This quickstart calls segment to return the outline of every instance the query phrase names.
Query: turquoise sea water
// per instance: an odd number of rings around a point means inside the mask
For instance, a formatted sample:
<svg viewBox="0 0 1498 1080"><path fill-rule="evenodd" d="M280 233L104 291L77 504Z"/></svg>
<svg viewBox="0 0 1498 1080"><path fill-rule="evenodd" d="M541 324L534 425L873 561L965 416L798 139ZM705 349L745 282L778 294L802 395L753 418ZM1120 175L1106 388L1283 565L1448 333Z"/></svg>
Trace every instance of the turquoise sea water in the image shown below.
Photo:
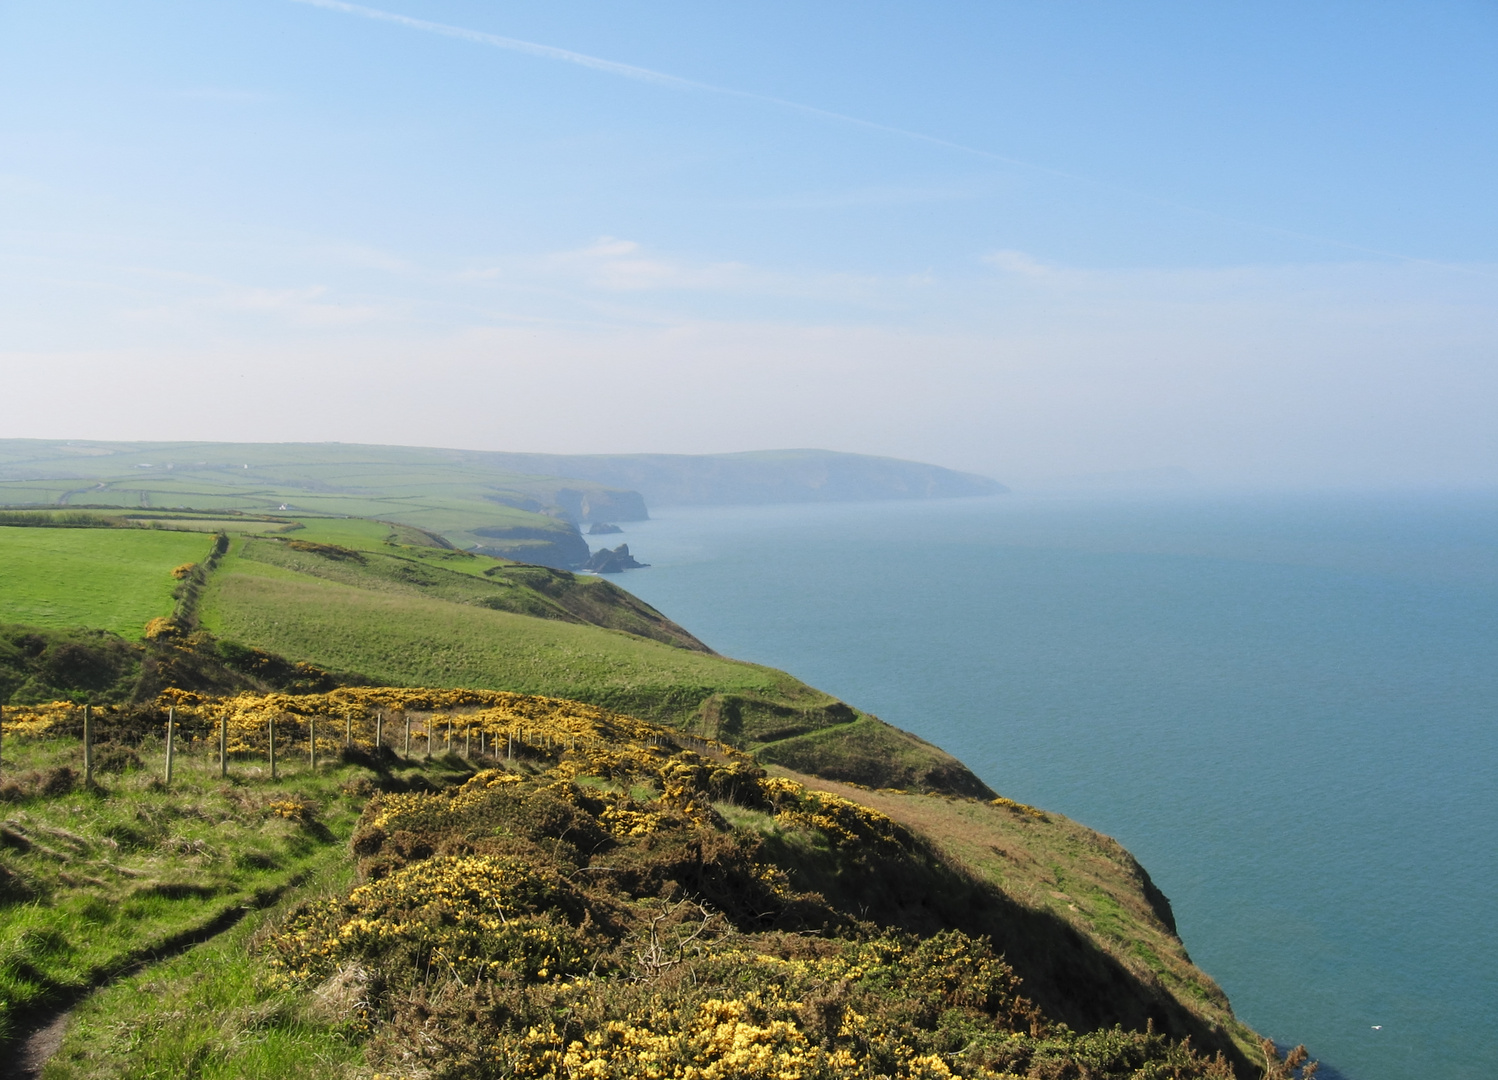
<svg viewBox="0 0 1498 1080"><path fill-rule="evenodd" d="M1172 901L1191 956L1220 981L1246 1022L1285 1045L1303 1041L1325 1064L1322 1075L1364 1080L1498 1077L1498 698L1498 495L1086 499L1003 496L984 500L658 511L654 521L630 526L624 538L649 568L615 579L728 655L775 665L951 750L1004 795L1062 812L1119 839L1140 858Z"/></svg>

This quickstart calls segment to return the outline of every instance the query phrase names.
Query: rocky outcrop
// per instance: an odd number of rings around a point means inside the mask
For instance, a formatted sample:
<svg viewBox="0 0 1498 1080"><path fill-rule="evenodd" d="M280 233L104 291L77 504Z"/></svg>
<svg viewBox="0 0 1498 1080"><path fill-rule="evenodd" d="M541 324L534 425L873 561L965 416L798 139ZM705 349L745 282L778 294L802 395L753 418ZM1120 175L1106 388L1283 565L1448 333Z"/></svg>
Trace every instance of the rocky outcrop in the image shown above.
<svg viewBox="0 0 1498 1080"><path fill-rule="evenodd" d="M624 531L622 528L614 524L603 522L593 522L588 531L588 535L618 534Z"/></svg>
<svg viewBox="0 0 1498 1080"><path fill-rule="evenodd" d="M628 544L622 544L614 549L601 549L593 554L584 565L584 569L606 574L617 573L630 569L641 568L649 565L638 562L630 553Z"/></svg>

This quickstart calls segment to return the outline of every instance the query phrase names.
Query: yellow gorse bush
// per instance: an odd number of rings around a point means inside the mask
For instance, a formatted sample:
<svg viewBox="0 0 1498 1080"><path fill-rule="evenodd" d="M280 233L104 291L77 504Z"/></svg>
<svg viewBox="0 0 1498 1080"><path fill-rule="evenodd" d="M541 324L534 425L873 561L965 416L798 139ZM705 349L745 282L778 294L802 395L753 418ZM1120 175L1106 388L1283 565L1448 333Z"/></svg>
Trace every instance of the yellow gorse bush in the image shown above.
<svg viewBox="0 0 1498 1080"><path fill-rule="evenodd" d="M517 742L529 748L556 753L587 746L608 750L598 765L620 775L640 771L642 765L665 755L648 744L663 737L661 728L633 718L574 701L494 691L450 689L342 688L323 694L242 694L230 697L218 697L177 689L165 690L154 703L159 710L175 708L180 718L192 718L213 729L226 720L231 752L264 751L271 722L276 723L278 738L301 738L308 719L317 721L319 749L335 750L349 734L356 745L373 747L377 717L384 716L383 744L396 747L404 737L404 722L410 719L416 746L424 750L430 736L434 748L444 745L450 725L455 741L482 733L489 739Z"/></svg>
<svg viewBox="0 0 1498 1080"><path fill-rule="evenodd" d="M517 763L483 770L444 791L386 791L371 798L352 841L362 877L346 895L304 903L265 942L279 979L308 987L354 967L371 973L371 990L349 1016L349 1036L369 1041L371 1066L399 1062L401 1076L614 1080L1005 1080L1045 1076L1193 1080L1231 1074L1160 1035L1116 1030L1080 1035L1052 1026L1022 994L1019 980L985 940L951 930L921 938L880 928L797 886L798 863L776 864L774 851L824 859L837 875L861 866L871 882L888 867L913 874L921 858L916 839L886 815L848 799L768 775L746 756L725 746L577 702L491 691L347 688L323 694L210 696L171 690L154 702L200 736L226 726L231 751L263 752L271 723L289 747L317 729L318 747L373 746L376 718L384 716L384 746L396 746L409 720L418 744L480 732L503 757L515 742ZM78 714L76 705L60 702L5 711L6 733L42 733ZM267 815L303 822L309 806L285 797L265 804ZM731 827L734 807L752 812L753 829Z"/></svg>
<svg viewBox="0 0 1498 1080"><path fill-rule="evenodd" d="M72 702L58 701L52 703L24 706L7 705L3 710L3 731L5 737L35 737L47 734L58 724L80 716L82 707Z"/></svg>
<svg viewBox="0 0 1498 1080"><path fill-rule="evenodd" d="M545 998L550 1018L505 1032L479 1048L463 1074L606 1080L936 1080L956 1076L1000 1080L1015 1074L936 1049L929 1032L910 1025L909 1010L898 1009L902 998L965 1012L969 1023L986 1021L1003 1044L1029 1035L1037 1019L1033 1009L1014 993L1015 981L1005 965L981 944L954 933L910 947L889 938L843 945L835 954L788 960L732 945L717 952L699 973L716 981L717 992L619 994L627 1004L620 1015L585 1025L559 1018L593 1010L600 994L609 994L610 980L586 977L556 984ZM828 988L842 988L845 998L828 1010ZM874 1012L893 1001L901 1022ZM942 971L954 958L961 962L959 971ZM926 968L938 968L935 977L920 978ZM907 991L901 988L913 975L918 983ZM810 1021L820 1011L827 1022ZM1160 1076L1200 1074L1161 1072Z"/></svg>
<svg viewBox="0 0 1498 1080"><path fill-rule="evenodd" d="M303 913L275 942L280 967L291 978L304 978L325 972L330 965L345 959L404 955L462 979L509 977L537 981L577 968L590 950L585 936L552 913L566 887L558 880L541 875L512 859L484 856L438 856L412 864L387 877L355 888L346 900L326 902Z"/></svg>

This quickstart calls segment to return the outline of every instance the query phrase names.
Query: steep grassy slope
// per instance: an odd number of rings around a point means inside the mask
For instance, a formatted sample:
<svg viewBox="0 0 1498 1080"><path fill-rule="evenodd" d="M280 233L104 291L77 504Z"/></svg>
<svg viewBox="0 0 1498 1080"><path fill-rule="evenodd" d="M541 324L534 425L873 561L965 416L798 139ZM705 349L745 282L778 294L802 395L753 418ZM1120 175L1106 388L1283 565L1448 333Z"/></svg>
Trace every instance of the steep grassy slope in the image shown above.
<svg viewBox="0 0 1498 1080"><path fill-rule="evenodd" d="M213 577L200 608L204 626L219 636L332 669L360 672L380 682L402 685L465 686L561 694L639 715L689 723L706 697L721 691L783 699L799 705L828 705L834 700L777 671L610 630L457 603L411 590L368 588L331 580L248 558L235 551Z"/></svg>
<svg viewBox="0 0 1498 1080"><path fill-rule="evenodd" d="M944 860L975 881L997 887L1006 901L976 915L967 911L961 888L945 890L919 921L980 923L1006 957L1027 975L1030 992L1042 1001L1065 1002L1052 1010L1073 1025L1084 1029L1103 1022L1103 1015L1137 1029L1152 1021L1163 1030L1194 1033L1197 1045L1218 1045L1230 1040L1246 1060L1258 1056L1259 1037L1235 1018L1223 990L1193 963L1177 933L1169 903L1135 859L1117 842L1059 815L1002 799L989 802L858 787L773 767L773 773L879 811L928 841ZM819 881L816 886L834 895L846 885L834 881ZM1127 996L1117 993L1121 981L1133 987ZM1078 937L1069 937L1060 927L1073 927ZM1077 940L1087 941L1088 949L1074 948Z"/></svg>
<svg viewBox="0 0 1498 1080"><path fill-rule="evenodd" d="M83 627L109 630L131 638L139 638L148 619L170 614L174 606L172 568L202 560L208 556L212 540L196 534L148 530L110 530L0 527L0 620L60 629Z"/></svg>
<svg viewBox="0 0 1498 1080"><path fill-rule="evenodd" d="M537 617L615 629L696 651L710 651L701 642L648 605L608 582L546 567L506 564L467 552L383 544L378 547L365 543L355 547L317 543L298 534L295 539L254 539L239 547L243 558L367 590L440 600ZM319 521L309 535L327 535Z"/></svg>

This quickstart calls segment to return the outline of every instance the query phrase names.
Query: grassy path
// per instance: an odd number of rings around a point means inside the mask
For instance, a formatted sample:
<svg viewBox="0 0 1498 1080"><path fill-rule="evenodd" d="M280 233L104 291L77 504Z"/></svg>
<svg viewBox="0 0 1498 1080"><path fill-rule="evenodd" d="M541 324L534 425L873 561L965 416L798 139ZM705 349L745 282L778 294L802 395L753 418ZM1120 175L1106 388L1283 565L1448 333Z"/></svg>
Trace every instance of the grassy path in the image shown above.
<svg viewBox="0 0 1498 1080"><path fill-rule="evenodd" d="M162 748L153 736L134 748L110 741L105 731L94 758L100 766L98 786L85 790L78 778L79 741L71 737L7 739L3 781L0 785L0 1026L0 1062L8 1051L10 1075L27 1075L26 1044L70 1009L78 1010L66 1045L90 1055L102 1036L76 1034L95 1022L116 1033L130 1009L154 1008L153 999L119 992L120 985L148 985L168 965L193 965L204 941L241 940L282 899L315 888L342 887L350 869L347 840L370 792L421 773L440 785L453 764L333 759L313 771L303 758L284 761L279 779L270 780L261 761L236 762L227 781L218 777L214 746L182 746L170 789L161 783ZM211 1075L173 1070L110 1071L98 1062L61 1074L55 1061L43 1075ZM281 1001L277 986L222 985L214 994L252 993L257 1002ZM263 966L242 945L228 957L241 966L223 977L244 980ZM136 1060L150 1049L141 1046L110 1051L122 1062ZM181 1019L186 1024L198 1011L184 1008ZM220 1075L263 1075L232 1069Z"/></svg>

